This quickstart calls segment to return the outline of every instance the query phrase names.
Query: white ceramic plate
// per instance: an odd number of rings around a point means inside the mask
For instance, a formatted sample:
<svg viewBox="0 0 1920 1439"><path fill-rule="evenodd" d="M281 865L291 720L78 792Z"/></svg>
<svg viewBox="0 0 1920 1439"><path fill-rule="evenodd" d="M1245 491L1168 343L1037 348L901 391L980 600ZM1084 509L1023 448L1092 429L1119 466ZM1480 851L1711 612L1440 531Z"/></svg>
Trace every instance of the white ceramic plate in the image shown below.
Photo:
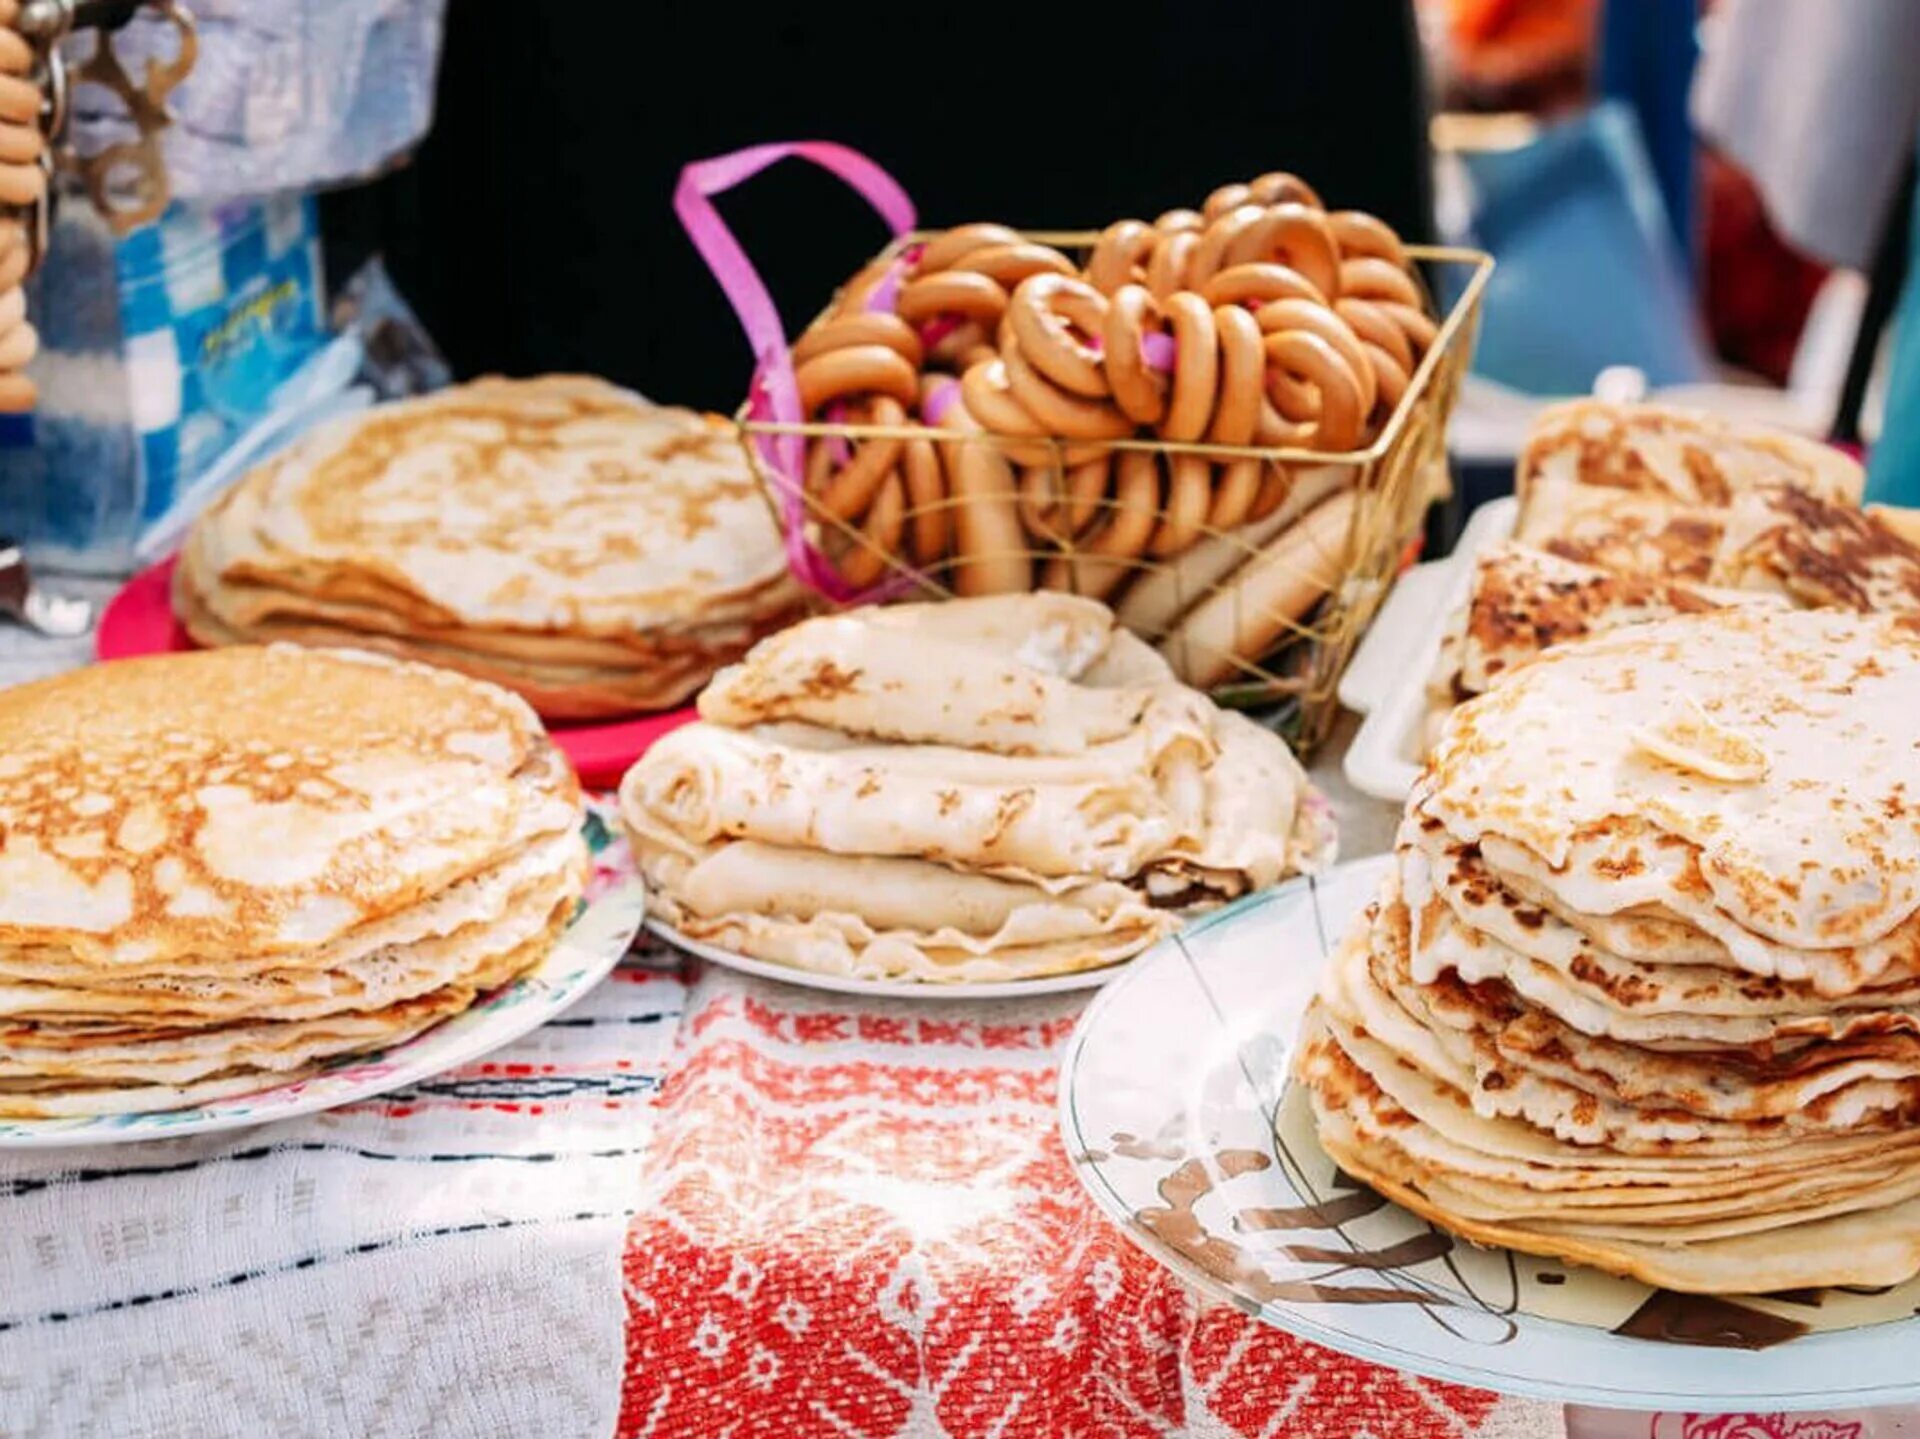
<svg viewBox="0 0 1920 1439"><path fill-rule="evenodd" d="M1193 925L1134 961L1088 1008L1064 1056L1060 1085L1062 1122L1069 1159L1097 1202L1142 1248L1188 1282L1285 1330L1365 1359L1447 1381L1584 1405L1697 1412L1853 1409L1920 1400L1920 1280L1877 1293L1825 1290L1726 1301L1678 1295L1553 1261L1463 1244L1342 1176L1317 1145L1305 1100L1284 1082L1294 1037L1328 950L1375 892L1389 860L1380 856L1249 898Z"/></svg>
<svg viewBox="0 0 1920 1439"><path fill-rule="evenodd" d="M0 1149L33 1149L136 1142L228 1130L302 1116L398 1090L473 1061L533 1031L575 1003L611 971L630 948L645 911L645 892L625 849L599 817L589 817L586 833L595 852L595 871L584 906L558 944L537 967L479 1000L472 1008L388 1051L353 1057L311 1078L191 1109L155 1113L52 1120L0 1120Z"/></svg>
<svg viewBox="0 0 1920 1439"><path fill-rule="evenodd" d="M1360 644L1341 681L1338 698L1343 706L1365 717L1342 761L1347 780L1363 793L1398 804L1405 800L1421 770L1428 705L1426 686L1438 660L1439 648L1448 623L1467 601L1474 560L1481 550L1511 535L1517 518L1517 499L1506 497L1486 503L1472 514L1451 556L1413 568L1401 577Z"/></svg>
<svg viewBox="0 0 1920 1439"><path fill-rule="evenodd" d="M907 979L877 980L835 976L750 957L683 936L665 923L651 918L645 922L648 930L674 947L721 966L769 980L826 991L882 998L940 1001L1022 998L1099 988L1128 967L1128 961L1062 975L1011 981L936 983Z"/></svg>

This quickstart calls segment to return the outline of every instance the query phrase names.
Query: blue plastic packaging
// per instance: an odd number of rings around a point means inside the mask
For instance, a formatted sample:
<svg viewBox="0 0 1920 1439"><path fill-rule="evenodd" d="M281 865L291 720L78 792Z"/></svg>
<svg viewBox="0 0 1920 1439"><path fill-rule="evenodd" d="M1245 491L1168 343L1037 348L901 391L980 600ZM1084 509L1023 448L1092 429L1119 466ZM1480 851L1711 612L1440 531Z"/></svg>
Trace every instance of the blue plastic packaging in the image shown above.
<svg viewBox="0 0 1920 1439"><path fill-rule="evenodd" d="M116 240L86 203L63 205L47 266L30 287L29 308L42 332L42 352L30 369L41 390L39 410L0 431L0 529L23 541L37 564L102 574L128 569L140 530L172 509L180 492L268 412L280 387L326 345L316 212L310 198L287 197L222 205L176 204L156 223Z"/></svg>

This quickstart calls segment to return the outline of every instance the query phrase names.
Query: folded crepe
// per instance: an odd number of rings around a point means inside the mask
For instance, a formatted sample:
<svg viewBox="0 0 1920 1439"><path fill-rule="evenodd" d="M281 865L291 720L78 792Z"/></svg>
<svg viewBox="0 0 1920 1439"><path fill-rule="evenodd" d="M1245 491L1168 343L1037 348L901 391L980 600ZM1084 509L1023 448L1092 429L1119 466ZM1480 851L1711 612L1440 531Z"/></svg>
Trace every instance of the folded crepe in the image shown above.
<svg viewBox="0 0 1920 1439"><path fill-rule="evenodd" d="M1061 972L1127 958L1169 931L1184 913L1275 882L1325 851L1328 827L1297 763L1278 737L1174 681L1163 660L1092 601L1044 593L872 610L806 622L764 643L718 678L701 703L704 719L661 740L628 774L621 788L622 810L660 913L682 933L768 959L836 973L962 981Z"/></svg>
<svg viewBox="0 0 1920 1439"><path fill-rule="evenodd" d="M683 410L652 406L597 380L552 376L528 381L488 379L332 421L250 473L196 522L175 573L175 608L191 636L208 646L270 640L367 648L425 660L516 690L550 718L586 718L677 704L724 664L802 611L771 517L729 426Z"/></svg>
<svg viewBox="0 0 1920 1439"><path fill-rule="evenodd" d="M1920 546L1872 512L1813 496L1784 485L1772 485L1739 497L1731 508L1722 567L1731 582L1745 589L1774 589L1808 608L1831 607L1870 612L1920 612Z"/></svg>

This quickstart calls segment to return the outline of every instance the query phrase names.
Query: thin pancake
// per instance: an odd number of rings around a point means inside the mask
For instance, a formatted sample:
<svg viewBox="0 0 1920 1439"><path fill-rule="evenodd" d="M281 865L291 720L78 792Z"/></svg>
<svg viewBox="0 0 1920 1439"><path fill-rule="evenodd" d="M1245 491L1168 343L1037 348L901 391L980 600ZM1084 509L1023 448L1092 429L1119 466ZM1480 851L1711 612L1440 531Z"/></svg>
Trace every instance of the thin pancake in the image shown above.
<svg viewBox="0 0 1920 1439"><path fill-rule="evenodd" d="M1833 447L1791 434L1679 407L1642 403L1622 406L1585 398L1553 406L1536 418L1516 468L1516 491L1526 506L1538 485L1555 482L1659 496L1681 504L1726 507L1741 493L1769 484L1786 483L1814 497L1858 506L1864 489L1865 474L1860 464Z"/></svg>
<svg viewBox="0 0 1920 1439"><path fill-rule="evenodd" d="M1491 865L1511 872L1523 850L1544 866L1542 878L1576 911L1607 914L1653 903L1719 938L1742 966L1795 978L1791 959L1825 953L1859 985L1900 960L1911 939L1900 932L1920 907L1920 832L1907 796L1920 793L1920 752L1910 744L1912 715L1920 710L1920 629L1901 619L1822 612L1767 613L1725 610L1626 630L1546 654L1503 686L1456 711L1435 754L1421 805L1459 839L1479 842ZM1496 841L1513 851L1511 864L1493 852Z"/></svg>

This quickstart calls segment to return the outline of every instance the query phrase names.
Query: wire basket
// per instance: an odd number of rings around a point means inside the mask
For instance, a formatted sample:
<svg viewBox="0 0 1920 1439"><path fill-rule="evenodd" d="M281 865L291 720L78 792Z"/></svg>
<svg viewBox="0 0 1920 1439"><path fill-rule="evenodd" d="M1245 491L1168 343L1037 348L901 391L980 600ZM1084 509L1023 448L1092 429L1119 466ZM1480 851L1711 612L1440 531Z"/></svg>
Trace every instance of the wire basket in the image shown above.
<svg viewBox="0 0 1920 1439"><path fill-rule="evenodd" d="M963 438L934 426L778 421L744 404L736 416L743 444L803 574L826 566L880 580L857 598L934 598L1012 588L1049 588L1093 595L1113 605L1124 624L1163 652L1183 676L1233 707L1270 710L1297 750L1306 754L1324 739L1337 712L1336 688L1343 669L1406 559L1429 503L1447 492L1444 432L1470 357L1492 258L1477 250L1408 245L1437 332L1392 412L1365 448L1338 452L1129 439L1091 441L981 433ZM994 447L1016 468L1021 525L1016 539L923 564L822 507L792 462L795 438L853 445L870 440L932 441L947 456L973 444ZM1257 464L1261 495L1279 497L1262 518L1223 529L1202 520L1191 545L1165 556L1112 540L1117 529L1138 536L1176 522L1173 473L1219 475L1235 461ZM935 500L897 514L902 535L921 525L966 526L973 500L948 488ZM1100 458L1118 476L1128 452L1156 457L1154 492L1091 480ZM1024 236L1083 258L1099 236L1086 231ZM929 236L918 232L899 237L861 273L870 273ZM1442 316L1432 300L1434 282L1445 272L1456 297Z"/></svg>

